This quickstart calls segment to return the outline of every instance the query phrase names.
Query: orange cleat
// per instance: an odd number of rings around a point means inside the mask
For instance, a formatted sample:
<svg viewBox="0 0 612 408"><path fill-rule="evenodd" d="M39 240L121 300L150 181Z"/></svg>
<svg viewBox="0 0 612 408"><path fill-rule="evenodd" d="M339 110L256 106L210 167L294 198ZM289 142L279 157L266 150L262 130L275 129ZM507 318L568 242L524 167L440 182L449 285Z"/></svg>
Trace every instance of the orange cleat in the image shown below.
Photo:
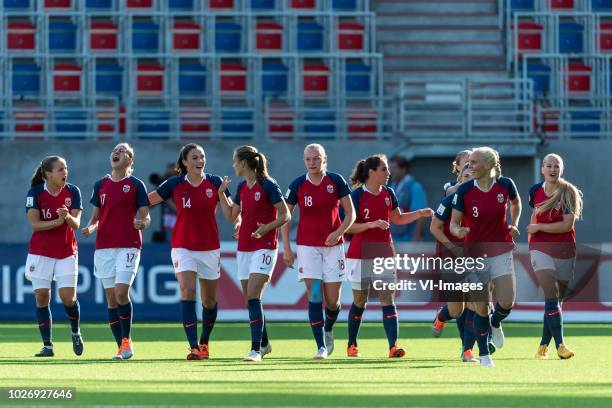
<svg viewBox="0 0 612 408"><path fill-rule="evenodd" d="M199 354L201 359L209 359L209 348L207 344L200 344L199 347Z"/></svg>
<svg viewBox="0 0 612 408"><path fill-rule="evenodd" d="M388 357L391 358L400 358L404 357L406 353L404 349L400 347L396 346L398 345L396 344L390 349Z"/></svg>
<svg viewBox="0 0 612 408"><path fill-rule="evenodd" d="M445 322L443 322L438 319L438 315L436 314L435 320L433 321L432 326L432 335L435 337L440 337L443 329L445 325Z"/></svg>
<svg viewBox="0 0 612 408"><path fill-rule="evenodd" d="M186 359L189 360L201 360L202 358L200 355L200 349L198 348L193 348L187 356Z"/></svg>
<svg viewBox="0 0 612 408"><path fill-rule="evenodd" d="M132 347L131 339L129 338L123 338L122 340L121 347L121 351L122 359L125 360L130 359L134 354Z"/></svg>
<svg viewBox="0 0 612 408"><path fill-rule="evenodd" d="M354 344L353 344L349 346L347 350L347 356L350 357L358 357L362 356L360 355L358 347Z"/></svg>
<svg viewBox="0 0 612 408"><path fill-rule="evenodd" d="M478 362L479 360L475 358L474 354L472 349L466 349L462 354L462 361L465 362Z"/></svg>

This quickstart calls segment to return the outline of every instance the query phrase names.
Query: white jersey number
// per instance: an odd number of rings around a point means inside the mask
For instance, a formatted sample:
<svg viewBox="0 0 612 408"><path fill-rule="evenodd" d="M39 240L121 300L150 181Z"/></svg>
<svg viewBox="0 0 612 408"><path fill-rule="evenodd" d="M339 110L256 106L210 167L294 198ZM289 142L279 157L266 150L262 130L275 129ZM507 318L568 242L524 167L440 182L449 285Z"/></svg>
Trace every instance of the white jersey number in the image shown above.
<svg viewBox="0 0 612 408"><path fill-rule="evenodd" d="M104 205L105 201L106 194L102 194L100 197L102 207Z"/></svg>
<svg viewBox="0 0 612 408"><path fill-rule="evenodd" d="M313 205L313 201L312 196L304 196L304 205L308 207L311 207Z"/></svg>
<svg viewBox="0 0 612 408"><path fill-rule="evenodd" d="M365 209L364 210L365 214L364 219L368 219L370 218L369 215L369 209L367 208Z"/></svg>
<svg viewBox="0 0 612 408"><path fill-rule="evenodd" d="M478 209L475 205L473 208L473 217L476 218L479 216Z"/></svg>
<svg viewBox="0 0 612 408"><path fill-rule="evenodd" d="M191 208L191 205L190 198L188 198L182 197L182 202L183 208Z"/></svg>
<svg viewBox="0 0 612 408"><path fill-rule="evenodd" d="M50 209L42 209L41 212L42 210L43 219L51 219L52 217L52 215Z"/></svg>

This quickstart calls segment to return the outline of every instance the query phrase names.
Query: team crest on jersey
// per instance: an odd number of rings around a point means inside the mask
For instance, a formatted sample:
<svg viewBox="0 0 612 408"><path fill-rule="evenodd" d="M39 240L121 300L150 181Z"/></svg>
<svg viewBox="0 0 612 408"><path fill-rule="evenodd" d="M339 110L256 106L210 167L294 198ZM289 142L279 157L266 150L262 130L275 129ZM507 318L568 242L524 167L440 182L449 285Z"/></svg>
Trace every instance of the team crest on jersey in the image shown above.
<svg viewBox="0 0 612 408"><path fill-rule="evenodd" d="M390 206L391 205L391 201L389 197L385 197L385 202L387 206Z"/></svg>
<svg viewBox="0 0 612 408"><path fill-rule="evenodd" d="M126 184L124 185L123 186L123 191L124 193L128 193L130 190L130 185Z"/></svg>
<svg viewBox="0 0 612 408"><path fill-rule="evenodd" d="M212 198L213 197L213 193L212 189L208 188L210 189L206 189L206 195L208 198Z"/></svg>
<svg viewBox="0 0 612 408"><path fill-rule="evenodd" d="M331 185L327 185L327 189L328 193L333 193L334 191L334 186L330 184Z"/></svg>
<svg viewBox="0 0 612 408"><path fill-rule="evenodd" d="M255 192L254 197L255 201L259 201L261 197L261 193L259 192Z"/></svg>
<svg viewBox="0 0 612 408"><path fill-rule="evenodd" d="M501 193L497 195L497 199L499 203L503 203L504 202L504 198L503 193L502 195Z"/></svg>
<svg viewBox="0 0 612 408"><path fill-rule="evenodd" d="M72 198L65 198L65 205L66 207L70 207L72 202L71 199Z"/></svg>

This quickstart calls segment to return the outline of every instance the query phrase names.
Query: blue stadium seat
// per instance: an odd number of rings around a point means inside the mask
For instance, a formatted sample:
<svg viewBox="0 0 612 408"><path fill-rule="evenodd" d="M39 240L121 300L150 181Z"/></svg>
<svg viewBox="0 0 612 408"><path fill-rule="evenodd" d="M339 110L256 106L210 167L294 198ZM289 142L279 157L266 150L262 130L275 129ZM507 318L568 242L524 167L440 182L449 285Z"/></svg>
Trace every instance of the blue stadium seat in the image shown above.
<svg viewBox="0 0 612 408"><path fill-rule="evenodd" d="M179 66L178 88L180 95L201 94L205 93L206 89L206 67L195 63L184 63Z"/></svg>
<svg viewBox="0 0 612 408"><path fill-rule="evenodd" d="M332 4L332 8L335 10L346 11L356 11L357 5L357 1L355 0L333 0Z"/></svg>
<svg viewBox="0 0 612 408"><path fill-rule="evenodd" d="M220 22L215 24L215 51L222 52L227 52L231 53L240 52L241 46L241 25L231 22Z"/></svg>
<svg viewBox="0 0 612 408"><path fill-rule="evenodd" d="M137 130L139 138L145 139L152 138L163 138L167 137L170 130L170 113L166 111L152 111L142 110L137 113L137 117L138 123Z"/></svg>
<svg viewBox="0 0 612 408"><path fill-rule="evenodd" d="M334 121L335 121L335 112L326 111L310 110L304 113L304 133L312 133L312 138L333 138L336 128Z"/></svg>
<svg viewBox="0 0 612 408"><path fill-rule="evenodd" d="M298 23L297 40L297 50L304 52L323 51L323 35L324 31L322 26L316 23L310 22L302 22Z"/></svg>
<svg viewBox="0 0 612 408"><path fill-rule="evenodd" d="M591 3L591 7L592 11L598 12L599 11L608 11L612 10L612 0L592 0Z"/></svg>
<svg viewBox="0 0 612 408"><path fill-rule="evenodd" d="M152 22L135 22L132 27L132 47L133 51L145 53L154 53L158 51L159 47L159 26Z"/></svg>
<svg viewBox="0 0 612 408"><path fill-rule="evenodd" d="M168 8L171 10L193 10L194 3L193 0L169 0L168 4Z"/></svg>
<svg viewBox="0 0 612 408"><path fill-rule="evenodd" d="M95 91L98 93L106 93L121 94L122 90L123 90L122 85L123 69L120 65L112 63L105 64L96 64Z"/></svg>
<svg viewBox="0 0 612 408"><path fill-rule="evenodd" d="M30 8L30 0L4 0L3 3L5 9L26 9Z"/></svg>
<svg viewBox="0 0 612 408"><path fill-rule="evenodd" d="M77 37L77 26L71 22L54 21L49 23L48 42L48 47L50 51L55 53L72 52L76 51Z"/></svg>
<svg viewBox="0 0 612 408"><path fill-rule="evenodd" d="M106 10L110 10L112 7L112 0L87 0L86 3L86 9Z"/></svg>
<svg viewBox="0 0 612 408"><path fill-rule="evenodd" d="M370 80L371 74L371 67L361 63L346 64L345 81L345 91L348 93L365 93L370 92L371 88Z"/></svg>
<svg viewBox="0 0 612 408"><path fill-rule="evenodd" d="M19 63L12 66L12 91L14 95L37 94L40 92L40 67L33 63Z"/></svg>
<svg viewBox="0 0 612 408"><path fill-rule="evenodd" d="M559 44L559 52L569 54L583 53L583 38L584 26L577 23L567 22L565 23L559 23L559 34L558 38Z"/></svg>
<svg viewBox="0 0 612 408"><path fill-rule="evenodd" d="M247 133L244 137L249 137L248 133L253 133L254 127L254 122L253 111L249 110L234 110L230 111L222 111L222 120L221 131L224 133Z"/></svg>
<svg viewBox="0 0 612 408"><path fill-rule="evenodd" d="M570 129L571 133L598 133L601 129L600 125L601 117L601 112L597 111L570 111L571 122ZM574 135L579 137L581 135Z"/></svg>
<svg viewBox="0 0 612 408"><path fill-rule="evenodd" d="M87 124L88 120L86 112L78 110L67 110L65 111L57 111L55 115L55 130L59 133L81 133L81 135L59 135L57 139L83 139L86 137L82 134L87 131Z"/></svg>
<svg viewBox="0 0 612 408"><path fill-rule="evenodd" d="M279 94L286 93L288 89L288 68L281 63L263 63L262 66L262 80L261 78L262 93L267 94Z"/></svg>
<svg viewBox="0 0 612 408"><path fill-rule="evenodd" d="M527 78L534 80L534 92L537 94L548 93L550 89L550 82L551 68L545 64L535 63L527 64Z"/></svg>
<svg viewBox="0 0 612 408"><path fill-rule="evenodd" d="M250 0L250 6L252 10L270 10L275 8L275 0Z"/></svg>

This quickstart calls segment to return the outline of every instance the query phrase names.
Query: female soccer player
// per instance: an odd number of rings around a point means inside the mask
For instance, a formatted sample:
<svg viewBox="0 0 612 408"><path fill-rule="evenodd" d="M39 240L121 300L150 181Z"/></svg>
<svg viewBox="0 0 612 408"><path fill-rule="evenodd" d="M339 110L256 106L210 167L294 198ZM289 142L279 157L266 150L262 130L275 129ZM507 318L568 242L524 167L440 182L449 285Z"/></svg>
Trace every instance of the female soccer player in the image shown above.
<svg viewBox="0 0 612 408"><path fill-rule="evenodd" d="M355 166L351 177L351 181L355 189L351 194L356 211L356 221L346 232L353 234L347 254L347 269L353 290L353 303L350 310L348 320L349 336L347 353L348 357L360 357L357 342L357 338L362 316L366 308L370 285L374 283L382 308L383 323L389 344L389 358L402 358L406 351L397 345L398 332L398 316L394 301L394 291L386 287L389 283L394 283L396 279L396 268L384 271L380 274L374 274L371 266L373 258L384 257L393 257L395 253L389 227L390 222L400 225L408 224L420 218L431 217L434 212L429 208L407 213L401 213L394 191L386 186L390 175L386 155L374 155L358 161Z"/></svg>
<svg viewBox="0 0 612 408"><path fill-rule="evenodd" d="M297 178L291 183L286 195L287 203L291 214L297 204L299 208L299 220L297 234L298 279L305 282L309 303L309 320L317 346L316 359L324 359L333 352L334 346L332 329L340 311L340 292L345 273L345 257L342 236L355 220L349 186L341 175L327 171L327 158L324 148L319 144L309 144L304 151L304 161L307 173ZM291 249L289 233L290 221L281 228L283 244L283 262L292 269L296 257ZM339 214L339 203L343 206L345 217L341 222ZM322 307L323 296L326 304L324 319Z"/></svg>
<svg viewBox="0 0 612 408"><path fill-rule="evenodd" d="M235 149L233 157L233 166L236 175L245 179L238 186L235 194L230 221L234 222L240 216L241 220L238 236L238 250L237 254L238 274L248 307L252 345L251 350L243 360L249 362L259 362L271 349L269 342L262 346L265 329L265 320L261 299L264 290L271 277L276 262L278 243L278 228L289 221L291 216L278 185L268 174L266 157L253 146L242 146Z"/></svg>
<svg viewBox="0 0 612 408"><path fill-rule="evenodd" d="M474 149L469 159L469 165L472 171L474 180L463 184L457 189L452 201L453 208L450 229L451 233L464 241L466 248L464 256L483 258L484 270L479 271L483 284L492 281L497 302L492 317L489 316L489 301L474 302L476 315L474 321L481 366L494 366L487 344L488 331L491 326L493 343L498 348L503 347L504 338L500 322L509 315L515 299L515 282L512 250L514 249L513 238L519 237L518 222L521 211L521 202L512 179L502 176L498 152L488 147ZM506 216L509 203L512 224L507 223ZM462 220L466 226L462 226Z"/></svg>
<svg viewBox="0 0 612 408"><path fill-rule="evenodd" d="M473 152L470 150L463 150L458 152L452 164L452 173L459 177L459 175L467 163L470 155ZM444 196L448 196L455 192L457 184L461 183L457 180L453 180L444 184L443 188L444 192ZM455 190L450 188L455 187Z"/></svg>
<svg viewBox="0 0 612 408"><path fill-rule="evenodd" d="M93 206L92 214L87 226L81 230L86 237L97 231L96 248L94 255L94 275L101 280L106 295L110 327L119 348L113 360L124 360L133 357L133 351L131 339L132 307L129 291L138 270L142 241L141 230L150 226L149 205L146 188L143 182L132 175L134 160L134 149L127 143L119 143L112 151L110 155L111 173L95 183L90 202ZM138 212L139 219L135 219Z"/></svg>
<svg viewBox="0 0 612 408"><path fill-rule="evenodd" d="M84 347L79 325L80 311L76 290L78 274L78 254L77 243L74 231L79 228L82 207L80 190L76 186L66 182L68 175L66 160L58 156L49 156L44 158L36 169L31 181L31 187L27 195L26 204L27 217L33 231L30 242L25 269L25 277L32 282L36 301L38 325L44 346L35 357L54 357L51 333L52 321L50 307L50 292L52 281L56 281L59 288L59 294L70 322L72 335L73 350L76 355L82 355Z"/></svg>
<svg viewBox="0 0 612 408"><path fill-rule="evenodd" d="M581 191L562 177L564 169L562 158L554 153L544 157L541 169L544 181L531 187L529 204L534 209L530 225L526 227L530 237L529 247L532 265L545 296L545 307L542 339L535 357L544 359L548 357L548 343L554 338L558 356L562 359L572 358L575 353L564 345L561 305L569 282L572 278L574 269L576 252L574 221L581 218L583 205Z"/></svg>
<svg viewBox="0 0 612 408"><path fill-rule="evenodd" d="M457 301L449 301L437 314L432 327L432 331L435 337L439 337L446 321L453 319L459 319L465 315L466 321L459 325L459 331L462 342L462 348L461 359L465 362L477 362L472 351L475 342L475 338L473 332L473 318L472 305L464 299L460 302L457 298ZM463 240L452 235L449 230L452 208L452 195L442 199L435 213L430 226L430 230L432 234L436 239L436 257L443 259L448 258L454 258L457 256L462 256L463 246ZM472 179L472 174L468 166L464 165L463 170L459 173L457 183L464 183ZM464 325L467 321L469 329L464 331ZM454 273L454 271L449 271L448 274ZM457 294L453 294L452 297L457 297Z"/></svg>
<svg viewBox="0 0 612 408"><path fill-rule="evenodd" d="M171 241L171 256L180 290L183 326L189 343L190 351L186 360L200 360L209 358L209 339L215 323L217 314L217 300L216 295L220 270L220 243L216 217L217 203L220 203L225 218L229 220L231 212L231 199L227 187L228 179L204 172L206 161L204 149L199 145L191 143L182 147L176 164L179 175L167 180L148 195L152 206L171 198L177 210L177 219ZM201 336L198 343L196 304L196 284L199 279L203 324Z"/></svg>

